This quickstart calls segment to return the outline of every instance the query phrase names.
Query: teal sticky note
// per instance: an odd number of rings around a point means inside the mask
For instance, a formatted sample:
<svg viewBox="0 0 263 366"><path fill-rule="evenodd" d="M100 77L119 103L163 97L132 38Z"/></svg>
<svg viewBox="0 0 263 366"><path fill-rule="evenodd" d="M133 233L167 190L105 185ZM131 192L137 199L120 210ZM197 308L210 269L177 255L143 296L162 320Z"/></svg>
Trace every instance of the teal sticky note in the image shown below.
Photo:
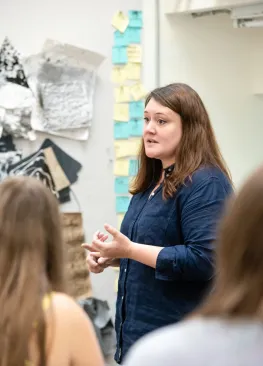
<svg viewBox="0 0 263 366"><path fill-rule="evenodd" d="M142 28L143 24L142 11L131 10L128 12L129 22L129 27Z"/></svg>
<svg viewBox="0 0 263 366"><path fill-rule="evenodd" d="M132 159L129 162L129 176L136 176L138 171L138 160Z"/></svg>
<svg viewBox="0 0 263 366"><path fill-rule="evenodd" d="M130 119L139 119L143 118L144 110L144 103L142 101L139 101L135 102L130 102L129 105L129 113Z"/></svg>
<svg viewBox="0 0 263 366"><path fill-rule="evenodd" d="M119 213L125 213L128 209L130 201L130 198L127 196L116 196L116 212Z"/></svg>
<svg viewBox="0 0 263 366"><path fill-rule="evenodd" d="M120 47L123 46L128 46L130 42L129 37L129 27L122 33L117 30L114 33L114 46Z"/></svg>
<svg viewBox="0 0 263 366"><path fill-rule="evenodd" d="M130 130L129 126L127 122L115 122L114 125L114 138L117 139L128 139L130 134Z"/></svg>
<svg viewBox="0 0 263 366"><path fill-rule="evenodd" d="M115 180L115 193L118 194L128 194L129 192L129 178L127 177L116 177Z"/></svg>
<svg viewBox="0 0 263 366"><path fill-rule="evenodd" d="M129 43L132 44L140 44L141 42L141 28L129 27L127 28Z"/></svg>
<svg viewBox="0 0 263 366"><path fill-rule="evenodd" d="M130 120L128 124L129 126L129 134L131 137L135 137L142 136L143 132L144 121L141 119L136 120L134 119L135 120Z"/></svg>
<svg viewBox="0 0 263 366"><path fill-rule="evenodd" d="M112 49L112 63L115 64L126 64L128 61L127 51L127 47L115 47L115 45Z"/></svg>
<svg viewBox="0 0 263 366"><path fill-rule="evenodd" d="M125 31L123 33L117 30L114 33L114 46L117 47L122 47L127 46L130 44L140 44L141 42L141 28L139 28L127 27Z"/></svg>

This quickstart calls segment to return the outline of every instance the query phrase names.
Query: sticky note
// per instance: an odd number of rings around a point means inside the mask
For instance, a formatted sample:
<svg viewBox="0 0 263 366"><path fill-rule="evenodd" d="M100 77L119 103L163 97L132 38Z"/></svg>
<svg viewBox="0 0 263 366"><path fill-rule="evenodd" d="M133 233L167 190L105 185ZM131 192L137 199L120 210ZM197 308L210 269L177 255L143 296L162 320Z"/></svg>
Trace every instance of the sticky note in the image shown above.
<svg viewBox="0 0 263 366"><path fill-rule="evenodd" d="M130 198L127 196L116 196L116 212L119 213L125 213L128 209L130 201Z"/></svg>
<svg viewBox="0 0 263 366"><path fill-rule="evenodd" d="M141 143L141 139L134 139L130 140L117 140L114 142L115 154L116 158L122 158L132 156L137 156L138 154L139 148Z"/></svg>
<svg viewBox="0 0 263 366"><path fill-rule="evenodd" d="M117 226L118 230L120 230L122 222L124 218L124 214L118 214L117 217Z"/></svg>
<svg viewBox="0 0 263 366"><path fill-rule="evenodd" d="M133 119L135 120L130 120L128 124L129 130L129 136L133 137L137 137L142 136L143 132L144 120L140 119L137 120Z"/></svg>
<svg viewBox="0 0 263 366"><path fill-rule="evenodd" d="M127 48L126 53L127 61L137 63L141 63L142 61L142 50L140 45L129 45ZM122 48L124 47L119 47Z"/></svg>
<svg viewBox="0 0 263 366"><path fill-rule="evenodd" d="M136 159L132 159L130 160L129 161L129 176L136 176L138 172L138 160Z"/></svg>
<svg viewBox="0 0 263 366"><path fill-rule="evenodd" d="M128 194L129 192L129 178L127 177L116 177L115 180L115 186L114 184L115 189L115 193L118 194Z"/></svg>
<svg viewBox="0 0 263 366"><path fill-rule="evenodd" d="M137 101L144 98L147 94L147 92L144 86L139 82L130 87L130 92L134 100Z"/></svg>
<svg viewBox="0 0 263 366"><path fill-rule="evenodd" d="M119 121L128 122L129 120L129 111L130 107L129 104L125 103L121 104L116 103L118 104L114 104L114 117L113 117L115 121Z"/></svg>
<svg viewBox="0 0 263 366"><path fill-rule="evenodd" d="M115 122L114 125L114 138L117 139L128 139L130 135L130 127L128 123L124 122ZM135 136L137 135L132 135Z"/></svg>
<svg viewBox="0 0 263 366"><path fill-rule="evenodd" d="M129 63L125 66L126 78L129 80L140 80L141 78L141 65L138 63Z"/></svg>
<svg viewBox="0 0 263 366"><path fill-rule="evenodd" d="M135 10L131 10L128 12L129 22L129 26L132 27L137 27L141 28L143 25L142 11Z"/></svg>
<svg viewBox="0 0 263 366"><path fill-rule="evenodd" d="M141 42L141 30L140 28L136 28L128 27L126 31L128 35L128 37L129 43L126 45L131 44L140 44Z"/></svg>
<svg viewBox="0 0 263 366"><path fill-rule="evenodd" d="M129 175L130 167L130 163L128 159L116 159L114 165L114 175L119 176L127 176Z"/></svg>
<svg viewBox="0 0 263 366"><path fill-rule="evenodd" d="M142 101L139 101L135 102L130 102L129 105L129 113L130 119L139 119L143 118L144 110L144 103ZM114 119L116 119L115 117Z"/></svg>
<svg viewBox="0 0 263 366"><path fill-rule="evenodd" d="M128 48L126 47L113 47L112 50L112 63L115 64L126 64L128 61ZM129 51L131 52L135 53L135 51ZM131 47L130 45L129 47Z"/></svg>
<svg viewBox="0 0 263 366"><path fill-rule="evenodd" d="M114 89L114 95L115 101L116 103L129 102L131 98L130 97L130 87L125 85L120 85L122 86L116 87ZM136 91L132 90L134 91L132 92L136 94Z"/></svg>
<svg viewBox="0 0 263 366"><path fill-rule="evenodd" d="M119 11L115 13L112 19L112 20L111 24L118 30L121 32L124 32L126 29L128 25L130 20L129 19L122 11ZM135 18L135 15L134 16Z"/></svg>
<svg viewBox="0 0 263 366"><path fill-rule="evenodd" d="M112 72L111 79L113 83L118 84L123 84L128 78L128 70L126 66L128 66L128 63L127 65L119 66L114 66L112 70ZM138 63L137 65L139 65Z"/></svg>
<svg viewBox="0 0 263 366"><path fill-rule="evenodd" d="M127 46L130 44L140 44L141 42L141 30L142 29L138 28L127 27L127 28L123 33L117 30L114 33L114 46L118 46L119 47L123 46Z"/></svg>

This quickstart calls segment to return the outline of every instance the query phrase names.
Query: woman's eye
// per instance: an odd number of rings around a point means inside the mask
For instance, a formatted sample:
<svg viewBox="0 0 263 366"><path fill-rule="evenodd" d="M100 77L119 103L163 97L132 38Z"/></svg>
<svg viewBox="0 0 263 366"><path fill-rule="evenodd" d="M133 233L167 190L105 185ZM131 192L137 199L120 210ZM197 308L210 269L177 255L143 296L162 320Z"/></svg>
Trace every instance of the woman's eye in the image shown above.
<svg viewBox="0 0 263 366"><path fill-rule="evenodd" d="M149 122L149 118L145 117L144 118L144 122L147 123Z"/></svg>
<svg viewBox="0 0 263 366"><path fill-rule="evenodd" d="M158 124L162 125L166 123L167 122L161 119L159 119L158 122Z"/></svg>

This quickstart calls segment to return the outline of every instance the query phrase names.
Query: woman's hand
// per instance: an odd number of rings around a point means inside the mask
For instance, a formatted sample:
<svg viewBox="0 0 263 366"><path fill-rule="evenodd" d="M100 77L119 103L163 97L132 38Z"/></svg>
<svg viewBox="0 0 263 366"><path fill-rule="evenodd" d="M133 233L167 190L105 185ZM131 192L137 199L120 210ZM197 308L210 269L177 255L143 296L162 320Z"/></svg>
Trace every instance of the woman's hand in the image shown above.
<svg viewBox="0 0 263 366"><path fill-rule="evenodd" d="M90 272L95 273L101 273L105 270L104 269L111 265L113 259L106 258L100 257L100 253L94 252L89 252L86 259L87 264ZM93 237L93 241L97 239L102 241L103 242L108 239L108 235L104 235L104 234L100 232L96 232ZM88 249L88 248L87 244L82 244L82 247Z"/></svg>
<svg viewBox="0 0 263 366"><path fill-rule="evenodd" d="M119 231L113 227L105 223L104 227L107 232L112 235L112 241L109 242L105 242L106 239L103 240L104 237L108 237L107 235L101 236L97 235L93 237L93 240L91 244L84 244L83 246L89 250L94 257L95 252L97 257L101 257L106 259L113 258L128 258L133 244L128 238ZM107 264L107 261L103 262Z"/></svg>

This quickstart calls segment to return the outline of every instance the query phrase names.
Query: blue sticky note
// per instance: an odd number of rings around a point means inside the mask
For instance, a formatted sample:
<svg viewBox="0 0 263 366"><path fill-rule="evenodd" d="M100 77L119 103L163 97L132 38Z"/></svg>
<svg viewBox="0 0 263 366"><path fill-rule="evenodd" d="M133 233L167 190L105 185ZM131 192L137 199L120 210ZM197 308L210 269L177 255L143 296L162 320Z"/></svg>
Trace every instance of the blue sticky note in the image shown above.
<svg viewBox="0 0 263 366"><path fill-rule="evenodd" d="M129 43L132 44L140 44L141 42L141 28L129 27L127 28Z"/></svg>
<svg viewBox="0 0 263 366"><path fill-rule="evenodd" d="M130 102L129 105L129 113L130 119L139 119L143 118L144 108L144 103L142 101L139 101L135 102Z"/></svg>
<svg viewBox="0 0 263 366"><path fill-rule="evenodd" d="M118 47L122 47L127 46L130 44L140 44L141 42L141 28L137 28L127 27L125 31L123 33L117 30L114 33L114 46Z"/></svg>
<svg viewBox="0 0 263 366"><path fill-rule="evenodd" d="M128 194L129 192L129 178L127 177L116 177L115 180L115 193L118 194Z"/></svg>
<svg viewBox="0 0 263 366"><path fill-rule="evenodd" d="M125 213L128 209L130 201L130 198L127 196L116 196L116 212L119 213Z"/></svg>
<svg viewBox="0 0 263 366"><path fill-rule="evenodd" d="M135 120L130 120L128 124L129 124L129 133L131 137L135 137L142 136L143 132L144 121L141 119L136 120L134 119Z"/></svg>
<svg viewBox="0 0 263 366"><path fill-rule="evenodd" d="M125 31L122 34L120 31L116 30L114 33L114 46L120 47L123 46L128 46L130 42L129 37L129 27L127 27Z"/></svg>
<svg viewBox="0 0 263 366"><path fill-rule="evenodd" d="M137 28L137 27L142 28L143 24L142 13L142 11L131 10L128 12L129 22L129 26Z"/></svg>
<svg viewBox="0 0 263 366"><path fill-rule="evenodd" d="M129 176L136 176L138 171L138 160L132 159L129 162Z"/></svg>
<svg viewBox="0 0 263 366"><path fill-rule="evenodd" d="M112 50L112 63L115 64L126 64L128 61L127 51L127 47L113 47Z"/></svg>
<svg viewBox="0 0 263 366"><path fill-rule="evenodd" d="M114 125L114 138L117 139L128 139L130 134L130 130L129 126L127 122L115 122Z"/></svg>

